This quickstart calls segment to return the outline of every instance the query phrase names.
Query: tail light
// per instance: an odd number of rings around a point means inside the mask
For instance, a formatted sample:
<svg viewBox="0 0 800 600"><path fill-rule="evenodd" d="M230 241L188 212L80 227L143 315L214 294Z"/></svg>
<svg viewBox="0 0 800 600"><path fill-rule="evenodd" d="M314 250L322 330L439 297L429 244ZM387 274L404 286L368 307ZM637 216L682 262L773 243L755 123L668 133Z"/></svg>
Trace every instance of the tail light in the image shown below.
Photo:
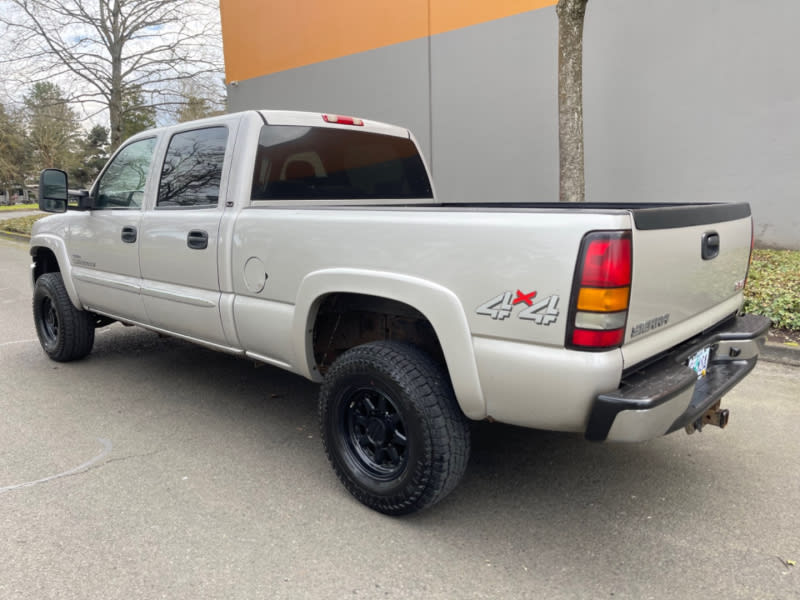
<svg viewBox="0 0 800 600"><path fill-rule="evenodd" d="M628 310L632 272L632 248L631 231L619 231L589 232L582 240L573 288L567 332L566 346L574 349L587 350L605 350L621 346L624 339Z"/></svg>

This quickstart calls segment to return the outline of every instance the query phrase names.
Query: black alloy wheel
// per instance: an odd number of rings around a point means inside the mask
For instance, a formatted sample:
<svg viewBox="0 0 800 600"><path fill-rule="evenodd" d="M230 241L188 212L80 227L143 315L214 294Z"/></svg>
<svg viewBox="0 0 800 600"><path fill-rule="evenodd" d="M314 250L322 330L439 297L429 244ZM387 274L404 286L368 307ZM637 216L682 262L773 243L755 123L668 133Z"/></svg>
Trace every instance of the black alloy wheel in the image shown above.
<svg viewBox="0 0 800 600"><path fill-rule="evenodd" d="M58 314L50 297L46 296L42 300L41 304L39 308L40 313L39 317L41 320L41 333L45 344L49 346L55 346L58 341L58 333L59 329Z"/></svg>
<svg viewBox="0 0 800 600"><path fill-rule="evenodd" d="M369 388L358 388L351 391L341 404L340 434L346 442L347 449L358 463L358 466L377 480L390 481L396 478L406 468L408 443L405 424L401 415L394 403L385 393Z"/></svg>

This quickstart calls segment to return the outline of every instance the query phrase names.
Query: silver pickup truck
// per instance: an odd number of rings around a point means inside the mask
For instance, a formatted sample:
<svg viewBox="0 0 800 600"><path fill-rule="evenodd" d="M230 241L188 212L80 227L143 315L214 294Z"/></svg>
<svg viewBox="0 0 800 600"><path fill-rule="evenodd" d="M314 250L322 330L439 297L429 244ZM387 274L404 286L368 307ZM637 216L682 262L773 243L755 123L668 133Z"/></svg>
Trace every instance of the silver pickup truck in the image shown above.
<svg viewBox="0 0 800 600"><path fill-rule="evenodd" d="M437 502L456 486L467 465L470 446L468 420L490 420L534 428L583 433L588 440L638 441L728 421L719 399L754 367L769 324L765 318L739 314L752 246L752 219L748 204L461 204L436 198L428 169L408 129L340 115L276 111L251 111L142 132L125 142L109 161L90 191L71 196L65 172L47 169L40 177L40 208L61 214L38 221L31 239L34 319L43 350L55 361L83 359L92 349L95 328L118 320L279 367L320 383L319 414L325 452L343 485L364 504L387 514L409 513Z"/></svg>

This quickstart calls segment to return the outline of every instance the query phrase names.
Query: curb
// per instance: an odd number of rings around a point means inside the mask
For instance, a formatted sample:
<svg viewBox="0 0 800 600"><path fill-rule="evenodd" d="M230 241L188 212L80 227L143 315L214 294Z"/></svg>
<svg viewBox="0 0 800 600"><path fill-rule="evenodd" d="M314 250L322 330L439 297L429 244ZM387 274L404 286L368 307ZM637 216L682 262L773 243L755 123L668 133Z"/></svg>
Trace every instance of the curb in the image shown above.
<svg viewBox="0 0 800 600"><path fill-rule="evenodd" d="M759 359L767 362L776 363L792 366L800 366L800 346L797 347L767 342L760 351ZM28 243L30 240L30 236L4 230L0 230L0 237L7 238L16 241Z"/></svg>
<svg viewBox="0 0 800 600"><path fill-rule="evenodd" d="M767 362L778 363L791 366L800 366L800 346L791 346L767 342L760 352L759 359Z"/></svg>
<svg viewBox="0 0 800 600"><path fill-rule="evenodd" d="M27 243L30 241L30 236L27 235L0 229L0 237L10 239L16 241Z"/></svg>

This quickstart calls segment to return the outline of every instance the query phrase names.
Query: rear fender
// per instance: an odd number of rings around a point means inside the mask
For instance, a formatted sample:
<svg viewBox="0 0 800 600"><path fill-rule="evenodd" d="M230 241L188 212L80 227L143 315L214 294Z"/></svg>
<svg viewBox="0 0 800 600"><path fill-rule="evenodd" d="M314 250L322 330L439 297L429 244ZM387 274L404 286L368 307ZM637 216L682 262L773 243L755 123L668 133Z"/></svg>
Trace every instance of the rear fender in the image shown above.
<svg viewBox="0 0 800 600"><path fill-rule="evenodd" d="M483 419L487 415L474 355L471 334L463 307L455 294L447 288L424 279L387 272L353 269L330 269L310 273L302 280L298 293L292 330L296 365L301 373L315 381L321 381L322 377L317 369L313 354L312 331L317 312L324 297L333 293L350 293L363 294L395 300L413 307L425 316L431 324L440 342L456 397L465 415L472 419Z"/></svg>

